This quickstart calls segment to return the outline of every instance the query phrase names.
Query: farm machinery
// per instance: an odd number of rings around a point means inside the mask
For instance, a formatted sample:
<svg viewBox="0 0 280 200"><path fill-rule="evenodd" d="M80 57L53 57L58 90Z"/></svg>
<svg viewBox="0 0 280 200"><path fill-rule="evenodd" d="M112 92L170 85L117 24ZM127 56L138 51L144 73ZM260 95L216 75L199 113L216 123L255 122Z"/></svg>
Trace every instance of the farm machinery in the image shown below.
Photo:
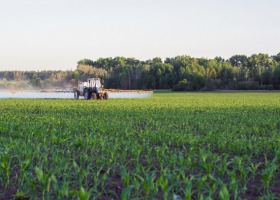
<svg viewBox="0 0 280 200"><path fill-rule="evenodd" d="M75 99L79 99L80 96L84 96L85 101L86 100L91 100L89 99L95 100L99 99L100 100L104 99L108 100L109 97L107 92L103 92L103 86L102 86L100 78L90 78L85 82L78 82L78 87L73 89L74 93L74 97Z"/></svg>

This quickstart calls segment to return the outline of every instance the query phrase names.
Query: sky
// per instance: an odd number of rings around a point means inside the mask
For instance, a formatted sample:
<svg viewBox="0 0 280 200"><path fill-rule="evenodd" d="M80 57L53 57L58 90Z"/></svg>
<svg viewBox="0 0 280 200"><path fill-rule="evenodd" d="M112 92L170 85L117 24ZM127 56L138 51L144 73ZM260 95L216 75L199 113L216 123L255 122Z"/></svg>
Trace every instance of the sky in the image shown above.
<svg viewBox="0 0 280 200"><path fill-rule="evenodd" d="M256 53L266 53L270 55L275 55L280 52L280 0L146 0L38 0L0 0L0 70L76 70L78 60L85 58L93 60L100 58L121 56L126 57L133 57L137 59L145 60L160 56L163 60L167 57L174 57L180 55L187 55L194 57L214 58L216 56L221 56L226 59L234 55L240 54L249 56Z"/></svg>

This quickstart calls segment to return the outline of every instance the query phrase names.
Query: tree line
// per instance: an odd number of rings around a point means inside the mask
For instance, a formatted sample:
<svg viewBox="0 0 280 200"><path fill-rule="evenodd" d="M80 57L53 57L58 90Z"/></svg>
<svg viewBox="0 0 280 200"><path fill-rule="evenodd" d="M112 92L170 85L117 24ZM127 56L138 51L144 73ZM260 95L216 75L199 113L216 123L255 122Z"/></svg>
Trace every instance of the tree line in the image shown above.
<svg viewBox="0 0 280 200"><path fill-rule="evenodd" d="M27 81L34 86L45 88L54 86L59 87L73 86L77 84L77 81L84 81L88 78L93 77L100 77L103 81L105 88L124 89L171 89L179 91L213 90L220 89L248 90L271 89L280 90L280 52L276 55L271 56L261 53L259 54L254 54L248 57L245 55L235 55L227 59L220 57L215 57L214 59L200 58L195 58L188 56L178 56L171 58L167 58L163 61L159 56L149 60L142 61L134 58L117 57L113 58L100 58L96 60L84 59L78 61L77 68L73 71L0 71L0 79L9 81L13 80L20 81Z"/></svg>

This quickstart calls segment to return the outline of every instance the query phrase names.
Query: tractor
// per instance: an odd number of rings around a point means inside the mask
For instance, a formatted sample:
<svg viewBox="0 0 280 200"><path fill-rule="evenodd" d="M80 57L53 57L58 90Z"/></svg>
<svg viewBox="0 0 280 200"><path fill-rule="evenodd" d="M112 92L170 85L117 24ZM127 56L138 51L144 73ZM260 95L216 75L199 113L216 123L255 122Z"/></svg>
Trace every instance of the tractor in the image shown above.
<svg viewBox="0 0 280 200"><path fill-rule="evenodd" d="M108 100L109 97L107 92L103 92L103 86L101 83L101 82L100 78L90 78L85 82L78 82L78 87L73 89L74 93L74 99L79 99L80 96L84 96L85 101L86 100L91 100L89 99L95 100L99 99L100 100L104 99Z"/></svg>

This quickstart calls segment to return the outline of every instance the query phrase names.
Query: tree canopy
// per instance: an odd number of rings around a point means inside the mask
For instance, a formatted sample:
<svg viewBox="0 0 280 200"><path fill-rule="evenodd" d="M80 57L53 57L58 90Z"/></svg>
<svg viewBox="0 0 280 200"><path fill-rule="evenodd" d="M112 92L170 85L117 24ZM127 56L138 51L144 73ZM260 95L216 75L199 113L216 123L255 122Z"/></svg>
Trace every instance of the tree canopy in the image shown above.
<svg viewBox="0 0 280 200"><path fill-rule="evenodd" d="M234 55L228 59L218 56L213 59L203 58L195 58L185 55L167 58L164 61L158 57L143 61L133 58L120 57L110 58L100 58L96 60L86 59L78 60L77 67L74 71L43 71L39 72L31 71L0 71L0 79L21 81L26 80L32 84L41 87L56 86L75 85L79 81L83 81L90 77L100 77L104 82L106 88L125 89L162 89L185 90L204 90L227 89L276 89L280 89L280 53L270 56L267 54L260 53L254 54L248 57L245 55Z"/></svg>

